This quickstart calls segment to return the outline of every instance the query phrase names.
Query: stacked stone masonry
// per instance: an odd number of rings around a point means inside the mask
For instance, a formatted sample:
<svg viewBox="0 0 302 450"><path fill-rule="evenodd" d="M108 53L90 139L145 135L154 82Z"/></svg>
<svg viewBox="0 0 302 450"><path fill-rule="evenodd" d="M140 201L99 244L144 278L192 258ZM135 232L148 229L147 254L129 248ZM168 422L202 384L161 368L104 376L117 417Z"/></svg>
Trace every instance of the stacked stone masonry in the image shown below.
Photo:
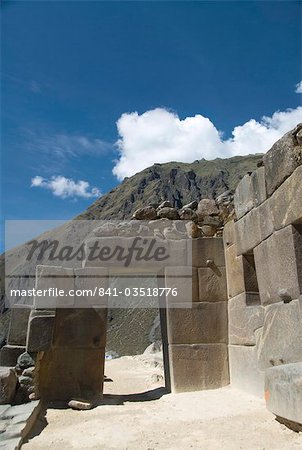
<svg viewBox="0 0 302 450"><path fill-rule="evenodd" d="M244 177L237 187L234 197L237 220L230 221L224 228L224 243L226 262L228 301L228 324L230 380L232 385L260 396L265 396L269 410L278 416L297 423L302 423L301 381L302 377L302 167L302 148L296 137L302 126L300 124L296 129L288 133L273 146L263 159L263 166Z"/></svg>
<svg viewBox="0 0 302 450"><path fill-rule="evenodd" d="M210 239L197 239L192 241L192 259L193 263L192 290L192 296L187 294L186 299L181 297L184 307L171 296L167 296L167 320L169 355L172 392L181 392L217 388L229 384L228 357L227 302L225 264L224 260L223 243L221 238L214 238ZM177 283L177 268L167 267L165 273L165 283L167 287L174 287ZM192 298L192 305L188 304Z"/></svg>

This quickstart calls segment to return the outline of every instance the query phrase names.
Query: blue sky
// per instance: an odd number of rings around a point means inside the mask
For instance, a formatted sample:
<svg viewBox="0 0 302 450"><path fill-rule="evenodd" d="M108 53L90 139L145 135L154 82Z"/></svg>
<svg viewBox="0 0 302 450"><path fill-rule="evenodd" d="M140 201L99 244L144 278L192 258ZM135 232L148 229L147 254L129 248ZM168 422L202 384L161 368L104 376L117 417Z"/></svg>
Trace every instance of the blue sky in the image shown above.
<svg viewBox="0 0 302 450"><path fill-rule="evenodd" d="M100 195L118 184L121 179L157 161L178 160L188 161L204 157L211 158L264 151L302 116L299 107L302 88L294 88L301 79L301 2L244 2L71 2L6 2L2 3L2 143L2 212L5 219L69 219L81 212Z"/></svg>

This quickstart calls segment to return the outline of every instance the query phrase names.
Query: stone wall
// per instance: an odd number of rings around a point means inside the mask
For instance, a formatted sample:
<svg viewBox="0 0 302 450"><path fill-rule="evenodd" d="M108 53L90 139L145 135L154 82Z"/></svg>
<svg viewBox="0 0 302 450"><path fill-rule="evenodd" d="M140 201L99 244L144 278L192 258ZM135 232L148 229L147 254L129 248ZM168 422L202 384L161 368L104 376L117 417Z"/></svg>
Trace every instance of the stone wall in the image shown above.
<svg viewBox="0 0 302 450"><path fill-rule="evenodd" d="M273 146L263 159L263 166L245 176L236 189L234 200L237 220L228 222L224 229L224 240L228 289L229 347L230 380L232 385L260 396L265 394L268 408L277 415L296 422L302 423L302 295L302 138L301 134L302 124L288 133Z"/></svg>

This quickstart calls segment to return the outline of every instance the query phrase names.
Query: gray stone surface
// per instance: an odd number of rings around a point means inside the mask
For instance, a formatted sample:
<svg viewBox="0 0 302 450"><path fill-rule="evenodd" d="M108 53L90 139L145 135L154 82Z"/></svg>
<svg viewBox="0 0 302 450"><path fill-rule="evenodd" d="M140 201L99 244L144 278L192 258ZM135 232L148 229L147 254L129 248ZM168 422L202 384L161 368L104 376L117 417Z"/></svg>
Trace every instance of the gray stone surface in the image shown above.
<svg viewBox="0 0 302 450"><path fill-rule="evenodd" d="M46 309L70 307L74 307L74 296L68 294L70 290L74 289L74 271L75 270L58 266L37 265L36 270L36 289L45 291L52 288L56 288L64 292L63 296L57 296L52 292L44 294L40 296L36 295L34 299L34 307L37 309Z"/></svg>
<svg viewBox="0 0 302 450"><path fill-rule="evenodd" d="M170 220L177 220L179 219L179 215L177 210L176 208L166 207L162 207L157 213L157 217L160 218L166 218Z"/></svg>
<svg viewBox="0 0 302 450"><path fill-rule="evenodd" d="M280 366L267 369L265 373L265 394L267 408L274 414L283 418L302 424L302 362L299 363L287 364Z"/></svg>
<svg viewBox="0 0 302 450"><path fill-rule="evenodd" d="M53 346L68 349L71 351L75 348L90 349L104 348L106 341L107 319L107 309L100 309L96 310L89 308L84 308L82 309L58 309L56 315L55 328L53 338Z"/></svg>
<svg viewBox="0 0 302 450"><path fill-rule="evenodd" d="M75 290L82 291L83 295L81 296L75 296L75 306L78 308L94 307L99 308L106 308L108 303L108 295L101 296L98 294L100 289L107 290L109 282L109 272L107 268L99 267L96 268L92 267L86 267L84 268L78 268L74 270L75 278ZM96 295L92 295L88 292L94 293L96 289Z"/></svg>
<svg viewBox="0 0 302 450"><path fill-rule="evenodd" d="M293 173L275 192L270 199L270 206L272 213L275 230L278 230L290 224L297 223L302 223L302 181L302 166L299 166Z"/></svg>
<svg viewBox="0 0 302 450"><path fill-rule="evenodd" d="M231 298L236 296L244 292L258 292L259 288L258 287L257 277L254 262L253 255L241 255L237 256L237 252L236 245L233 245L225 249L226 263L227 283L228 297Z"/></svg>
<svg viewBox="0 0 302 450"><path fill-rule="evenodd" d="M11 313L10 323L7 342L12 345L26 345L26 334L28 321L30 312L30 308L25 308L22 307L18 308L12 308Z"/></svg>
<svg viewBox="0 0 302 450"><path fill-rule="evenodd" d="M256 207L263 203L267 198L266 186L265 175L265 168L263 167L259 167L252 173L251 178L252 187L253 193L253 197L254 207Z"/></svg>
<svg viewBox="0 0 302 450"><path fill-rule="evenodd" d="M194 345L169 345L169 355L171 375L171 380L172 392L184 392L218 388L229 384L228 357L227 344L196 344Z"/></svg>
<svg viewBox="0 0 302 450"><path fill-rule="evenodd" d="M105 350L105 348L63 348L57 347L45 352L42 358L38 361L37 370L39 375L36 387L36 391L40 398L46 401L57 401L68 402L74 399L82 399L82 401L94 402L100 400L103 389Z"/></svg>
<svg viewBox="0 0 302 450"><path fill-rule="evenodd" d="M253 190L252 179L250 174L246 174L243 178L239 183L235 191L234 200L235 211L237 219L239 219L242 217L254 207L254 201Z"/></svg>
<svg viewBox="0 0 302 450"><path fill-rule="evenodd" d="M259 397L263 398L264 392L264 372L258 368L256 349L256 346L249 346L229 345L229 356L230 378L231 386L250 393Z"/></svg>
<svg viewBox="0 0 302 450"><path fill-rule="evenodd" d="M199 292L198 277L197 268L184 266L175 267L167 267L165 270L165 287L167 288L176 289L177 293L177 296L172 295L172 291L166 294L167 302L187 304L188 308L192 302L199 302Z"/></svg>
<svg viewBox="0 0 302 450"><path fill-rule="evenodd" d="M227 321L227 302L219 302L213 303L203 302L201 303L193 303L192 308L185 308L187 309L168 307L167 312L168 340L169 344L188 344L211 343L227 343L228 338Z"/></svg>
<svg viewBox="0 0 302 450"><path fill-rule="evenodd" d="M272 366L302 361L302 317L301 304L299 300L294 300L287 304L281 303L269 305L265 310L264 324L262 333L259 333L259 337L257 340L257 354L259 367L263 370Z"/></svg>
<svg viewBox="0 0 302 450"><path fill-rule="evenodd" d="M25 346L6 345L0 349L0 365L3 366L12 367L16 365L17 364L17 360L20 355L25 352L26 348Z"/></svg>
<svg viewBox="0 0 302 450"><path fill-rule="evenodd" d="M263 326L264 318L264 307L257 305L259 298L259 294L243 293L228 301L228 315L229 337L229 343L237 345L255 345L256 341L255 330L256 330Z"/></svg>
<svg viewBox="0 0 302 450"><path fill-rule="evenodd" d="M249 253L260 243L273 233L274 229L271 209L270 208L269 199L257 207L253 209L243 217L236 222L234 226L236 239L237 255L240 255Z"/></svg>
<svg viewBox="0 0 302 450"><path fill-rule="evenodd" d="M302 146L299 145L295 137L295 132L290 131L277 141L269 151L265 154L263 158L265 170L265 174L267 187L267 191L269 196L285 181L302 162Z"/></svg>
<svg viewBox="0 0 302 450"><path fill-rule="evenodd" d="M13 368L5 367L0 367L0 404L2 405L10 403L13 401L16 389L17 383L17 376Z"/></svg>
<svg viewBox="0 0 302 450"><path fill-rule="evenodd" d="M202 199L198 204L197 212L198 218L199 221L203 221L203 219L207 216L215 216L219 215L219 210L216 204L215 200L209 199Z"/></svg>
<svg viewBox="0 0 302 450"><path fill-rule="evenodd" d="M55 313L50 314L46 314L41 310L33 313L33 316L30 317L28 326L26 348L28 352L32 352L45 351L49 349L51 345L54 327L55 319Z"/></svg>
<svg viewBox="0 0 302 450"><path fill-rule="evenodd" d="M297 229L292 226L289 226L276 232L266 240L255 248L254 253L258 282L261 302L264 306L282 300L279 295L280 290L285 290L292 299L298 298L301 292L302 284L302 236Z"/></svg>
<svg viewBox="0 0 302 450"><path fill-rule="evenodd" d="M17 366L22 370L24 370L35 365L35 362L32 356L32 355L27 352L24 352L18 357L17 362Z"/></svg>
<svg viewBox="0 0 302 450"><path fill-rule="evenodd" d="M235 243L234 226L234 220L231 220L225 224L223 231L223 241L226 248L227 248L234 244Z"/></svg>
<svg viewBox="0 0 302 450"><path fill-rule="evenodd" d="M223 243L223 239L214 237L215 238L206 238L192 239L191 243L192 245L192 266L197 267L207 267L207 261L212 259L217 267L225 266L225 261Z"/></svg>
<svg viewBox="0 0 302 450"><path fill-rule="evenodd" d="M199 300L202 302L219 302L227 300L227 293L226 274L225 267L220 267L213 266L204 268L198 268L199 294Z"/></svg>
<svg viewBox="0 0 302 450"><path fill-rule="evenodd" d="M6 405L8 406L0 416L1 436L0 449L7 450L15 450L21 448L22 444L35 422L41 409L41 403L38 401L34 401L16 406Z"/></svg>
<svg viewBox="0 0 302 450"><path fill-rule="evenodd" d="M156 219L157 215L156 209L154 207L150 206L145 206L147 207L143 207L136 210L133 215L133 218L140 220L151 220Z"/></svg>

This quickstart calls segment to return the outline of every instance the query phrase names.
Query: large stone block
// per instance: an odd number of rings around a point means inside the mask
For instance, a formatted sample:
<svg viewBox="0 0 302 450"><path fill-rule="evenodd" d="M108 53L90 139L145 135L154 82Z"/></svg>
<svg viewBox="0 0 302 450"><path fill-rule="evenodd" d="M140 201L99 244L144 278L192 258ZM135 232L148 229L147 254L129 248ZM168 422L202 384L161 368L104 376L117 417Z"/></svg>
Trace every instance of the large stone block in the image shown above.
<svg viewBox="0 0 302 450"><path fill-rule="evenodd" d="M251 177L253 195L254 207L256 207L263 203L267 198L266 186L265 175L265 167L261 167L256 169L256 170L252 172Z"/></svg>
<svg viewBox="0 0 302 450"><path fill-rule="evenodd" d="M12 368L6 367L0 367L0 405L13 403L12 402L15 394L17 383L17 376L15 372Z"/></svg>
<svg viewBox="0 0 302 450"><path fill-rule="evenodd" d="M231 386L252 394L263 398L264 392L264 372L258 368L256 349L255 346L249 346L229 345L229 356L230 378Z"/></svg>
<svg viewBox="0 0 302 450"><path fill-rule="evenodd" d="M270 206L272 213L275 230L278 230L288 225L296 223L302 223L302 166L299 166L293 173L274 193L270 199Z"/></svg>
<svg viewBox="0 0 302 450"><path fill-rule="evenodd" d="M285 181L302 162L302 146L298 144L297 140L295 137L295 130L294 130L287 133L273 145L273 147L264 155L263 160L264 162L267 190L269 196Z"/></svg>
<svg viewBox="0 0 302 450"><path fill-rule="evenodd" d="M108 302L108 295L105 293L109 284L109 272L107 268L99 267L86 267L84 268L78 268L74 269L75 281L75 304L76 308L89 308L93 307L98 308L107 308Z"/></svg>
<svg viewBox="0 0 302 450"><path fill-rule="evenodd" d="M265 308L265 313L263 329L262 333L259 333L259 337L257 340L257 351L259 368L264 369L282 364L302 361L302 317L301 304L299 300L294 300L289 303L284 303L272 304Z"/></svg>
<svg viewBox="0 0 302 450"><path fill-rule="evenodd" d="M74 296L69 292L74 290L74 270L72 269L56 266L38 265L36 268L36 289L40 291L34 298L34 305L35 309L71 308L74 306Z"/></svg>
<svg viewBox="0 0 302 450"><path fill-rule="evenodd" d="M225 224L223 231L223 239L224 245L226 248L231 246L235 243L234 226L234 220L231 220Z"/></svg>
<svg viewBox="0 0 302 450"><path fill-rule="evenodd" d="M227 302L223 302L209 303L204 302L200 303L193 303L191 308L175 308L171 307L167 308L168 344L187 344L210 343L227 343Z"/></svg>
<svg viewBox="0 0 302 450"><path fill-rule="evenodd" d="M172 291L169 293L167 293L167 301L169 302L187 304L188 308L192 302L199 302L199 292L198 277L197 268L185 266L180 266L178 267L167 267L165 270L165 287L167 288L176 289L177 293L177 296L172 295Z"/></svg>
<svg viewBox="0 0 302 450"><path fill-rule="evenodd" d="M234 201L235 211L237 219L239 219L242 217L254 207L253 188L251 180L251 174L246 174L237 186L234 196Z"/></svg>
<svg viewBox="0 0 302 450"><path fill-rule="evenodd" d="M20 355L26 351L26 347L24 346L5 345L1 348L0 353L0 366L10 367L14 367L17 363L17 360Z"/></svg>
<svg viewBox="0 0 302 450"><path fill-rule="evenodd" d="M17 307L19 308L12 308L11 313L10 323L7 342L12 345L22 345L22 346L26 344L26 338L28 322L30 312L30 308Z"/></svg>
<svg viewBox="0 0 302 450"><path fill-rule="evenodd" d="M261 167L253 172L246 174L243 178L239 183L236 189L234 197L234 201L235 211L237 219L239 219L254 208L258 206L265 201L267 197L266 192L265 176L264 167Z"/></svg>
<svg viewBox="0 0 302 450"><path fill-rule="evenodd" d="M226 249L225 253L226 259L227 287L228 293L228 297L231 298L236 296L244 292L257 292L259 291L253 255L243 255L237 256L236 245L233 245Z"/></svg>
<svg viewBox="0 0 302 450"><path fill-rule="evenodd" d="M208 267L207 261L212 260L216 266L220 267L225 265L224 251L223 246L223 238L204 238L192 239L192 267Z"/></svg>
<svg viewBox="0 0 302 450"><path fill-rule="evenodd" d="M260 302L259 298L259 294L243 293L229 300L228 303L228 314L229 336L229 343L237 345L256 345L255 329L256 330L263 326L264 316L264 307L258 304Z"/></svg>
<svg viewBox="0 0 302 450"><path fill-rule="evenodd" d="M265 373L265 378L266 404L268 409L274 414L285 419L302 424L302 362L289 364L267 369Z"/></svg>
<svg viewBox="0 0 302 450"><path fill-rule="evenodd" d="M224 267L211 266L206 268L204 267L198 269L199 291L199 300L207 302L219 302L227 300L227 293L226 272Z"/></svg>
<svg viewBox="0 0 302 450"><path fill-rule="evenodd" d="M93 402L98 401L101 397L103 388L105 348L92 349L86 348L54 348L44 353L36 368L38 383L36 387L38 395L45 401L64 401L68 402L73 399Z"/></svg>
<svg viewBox="0 0 302 450"><path fill-rule="evenodd" d="M270 207L269 200L267 200L256 208L253 209L243 217L236 222L235 223L235 237L237 249L237 255L240 255L249 253L261 242L273 233L274 229L272 217L272 213Z"/></svg>
<svg viewBox="0 0 302 450"><path fill-rule="evenodd" d="M91 349L105 347L106 340L107 320L107 309L100 309L96 310L89 308L84 308L82 309L58 309L56 313L55 327L53 339L53 346L69 349L80 348L93 348Z"/></svg>
<svg viewBox="0 0 302 450"><path fill-rule="evenodd" d="M51 345L52 341L55 319L55 311L48 311L38 310L36 311L32 311L29 320L27 336L26 347L27 352L32 352L45 351L49 349Z"/></svg>
<svg viewBox="0 0 302 450"><path fill-rule="evenodd" d="M302 290L302 234L294 226L289 226L276 232L266 240L256 247L254 251L255 262L261 303L265 305L283 300L284 295L290 299L298 298Z"/></svg>
<svg viewBox="0 0 302 450"><path fill-rule="evenodd" d="M207 389L215 389L229 384L228 357L227 344L196 344L194 345L169 345L169 355L171 375L171 382L172 392L182 392L195 391Z"/></svg>

